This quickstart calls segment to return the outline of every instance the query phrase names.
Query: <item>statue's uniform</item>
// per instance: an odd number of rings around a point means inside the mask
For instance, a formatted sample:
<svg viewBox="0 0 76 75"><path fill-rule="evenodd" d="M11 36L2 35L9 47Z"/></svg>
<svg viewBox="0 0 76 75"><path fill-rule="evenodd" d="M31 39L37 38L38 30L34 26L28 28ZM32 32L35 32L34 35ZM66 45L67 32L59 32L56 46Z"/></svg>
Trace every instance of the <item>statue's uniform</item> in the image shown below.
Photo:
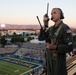
<svg viewBox="0 0 76 75"><path fill-rule="evenodd" d="M47 31L41 29L40 32L39 37L38 35L38 39L41 40L39 41L46 40L46 42L52 43L52 42L57 45L57 50L51 50L53 51L49 50L46 49L46 61L47 75L67 75L66 62L66 53L71 52L73 49L73 37L71 31L72 30L68 27L70 26L68 26L62 22L58 25L57 26L56 28L55 25L50 27Z"/></svg>

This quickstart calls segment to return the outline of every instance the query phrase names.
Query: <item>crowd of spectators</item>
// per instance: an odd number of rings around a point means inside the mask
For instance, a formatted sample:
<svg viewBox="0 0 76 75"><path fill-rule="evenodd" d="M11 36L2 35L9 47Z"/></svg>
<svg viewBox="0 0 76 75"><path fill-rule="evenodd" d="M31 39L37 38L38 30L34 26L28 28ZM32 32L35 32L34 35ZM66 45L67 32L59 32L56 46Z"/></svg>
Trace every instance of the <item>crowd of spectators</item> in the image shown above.
<svg viewBox="0 0 76 75"><path fill-rule="evenodd" d="M43 59L44 61L45 57L45 44L43 43L44 44L40 43L34 43L26 42L28 43L23 43L17 53L16 51L16 54L18 54L22 56L26 56L34 58ZM66 57L72 56L76 55L76 49L74 49L73 52L67 53L66 52Z"/></svg>
<svg viewBox="0 0 76 75"><path fill-rule="evenodd" d="M22 56L26 56L34 58L36 58L44 60L45 58L45 44L37 43L38 44L32 43L26 42L28 43L24 43L20 49L14 54L18 55L17 54Z"/></svg>
<svg viewBox="0 0 76 75"><path fill-rule="evenodd" d="M5 54L13 54L19 49L17 48L0 48L0 55Z"/></svg>

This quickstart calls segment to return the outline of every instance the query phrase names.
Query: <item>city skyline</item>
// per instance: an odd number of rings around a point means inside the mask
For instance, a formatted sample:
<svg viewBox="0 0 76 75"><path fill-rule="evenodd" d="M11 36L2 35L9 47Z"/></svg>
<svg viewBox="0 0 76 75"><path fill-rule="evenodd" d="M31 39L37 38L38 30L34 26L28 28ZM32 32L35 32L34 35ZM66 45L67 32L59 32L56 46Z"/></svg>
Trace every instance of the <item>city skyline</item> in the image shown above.
<svg viewBox="0 0 76 75"><path fill-rule="evenodd" d="M75 12L76 14L76 8L75 10L76 5L74 4L76 4L76 0L66 0L68 1L64 0L44 0L46 1L42 0L31 0L33 1L27 0L0 0L0 11L1 9L0 14L0 23L9 24L25 25L39 25L38 21L37 20L36 16L40 16L39 17L40 20L42 25L43 25L43 15L46 14L47 8L47 3L49 3L49 11L48 9L49 13L48 12L50 18L51 16L51 12L52 8L57 7L61 8L64 14L65 18L63 21L71 27L76 28L76 23L75 19L76 17ZM49 26L53 25L53 23L50 19Z"/></svg>

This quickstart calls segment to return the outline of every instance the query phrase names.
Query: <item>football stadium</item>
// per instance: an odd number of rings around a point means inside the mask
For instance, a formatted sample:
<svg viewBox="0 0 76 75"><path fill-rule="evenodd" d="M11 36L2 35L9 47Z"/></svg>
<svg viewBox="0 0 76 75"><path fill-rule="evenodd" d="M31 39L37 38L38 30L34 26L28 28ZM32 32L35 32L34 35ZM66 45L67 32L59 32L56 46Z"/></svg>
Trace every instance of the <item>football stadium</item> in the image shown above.
<svg viewBox="0 0 76 75"><path fill-rule="evenodd" d="M4 48L0 48L0 75L39 75L43 72L44 68L43 69L45 62L45 44L43 43L35 43L25 42L27 43L23 43L21 47L18 47L18 45L5 45L5 46ZM75 65L76 67L76 55L72 55L74 56L66 56L67 62L66 60L67 64L67 67L68 75L73 75L75 73L76 69ZM41 74L44 75L46 74Z"/></svg>
<svg viewBox="0 0 76 75"><path fill-rule="evenodd" d="M0 75L25 75L29 72L32 72L33 69L41 67L40 65L35 64L24 61L18 60L19 59L9 58L5 57L5 58L0 59Z"/></svg>
<svg viewBox="0 0 76 75"><path fill-rule="evenodd" d="M43 71L44 56L44 48L43 50L44 45L42 44L28 43L24 43L20 49L18 46L19 45L6 45L5 48L0 48L0 75L28 75L32 74L33 75L37 75Z"/></svg>
<svg viewBox="0 0 76 75"><path fill-rule="evenodd" d="M75 13L76 15L76 9L74 9L76 4L76 0L0 0L0 40L0 75L76 75L76 24L75 17L76 19ZM67 4L68 2L68 6Z"/></svg>

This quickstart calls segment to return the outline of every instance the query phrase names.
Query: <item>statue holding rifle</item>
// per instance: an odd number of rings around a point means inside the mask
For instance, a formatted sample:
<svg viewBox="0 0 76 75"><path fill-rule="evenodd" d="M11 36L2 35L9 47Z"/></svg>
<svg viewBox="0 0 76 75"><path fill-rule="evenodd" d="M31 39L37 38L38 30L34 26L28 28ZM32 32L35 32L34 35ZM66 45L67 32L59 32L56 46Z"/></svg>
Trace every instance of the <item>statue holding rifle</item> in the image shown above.
<svg viewBox="0 0 76 75"><path fill-rule="evenodd" d="M70 27L61 20L64 19L64 15L62 10L59 8L53 8L51 12L51 19L54 23L54 25L53 25L47 29L49 20L48 15L45 14L43 20L44 24L45 25L41 27L40 32L38 38L38 40L43 41L41 40L45 40L46 42L46 50L45 55L46 53L45 57L46 55L45 59L46 57L46 75L67 75L66 62L66 54L67 52L71 52L73 49L73 38Z"/></svg>

